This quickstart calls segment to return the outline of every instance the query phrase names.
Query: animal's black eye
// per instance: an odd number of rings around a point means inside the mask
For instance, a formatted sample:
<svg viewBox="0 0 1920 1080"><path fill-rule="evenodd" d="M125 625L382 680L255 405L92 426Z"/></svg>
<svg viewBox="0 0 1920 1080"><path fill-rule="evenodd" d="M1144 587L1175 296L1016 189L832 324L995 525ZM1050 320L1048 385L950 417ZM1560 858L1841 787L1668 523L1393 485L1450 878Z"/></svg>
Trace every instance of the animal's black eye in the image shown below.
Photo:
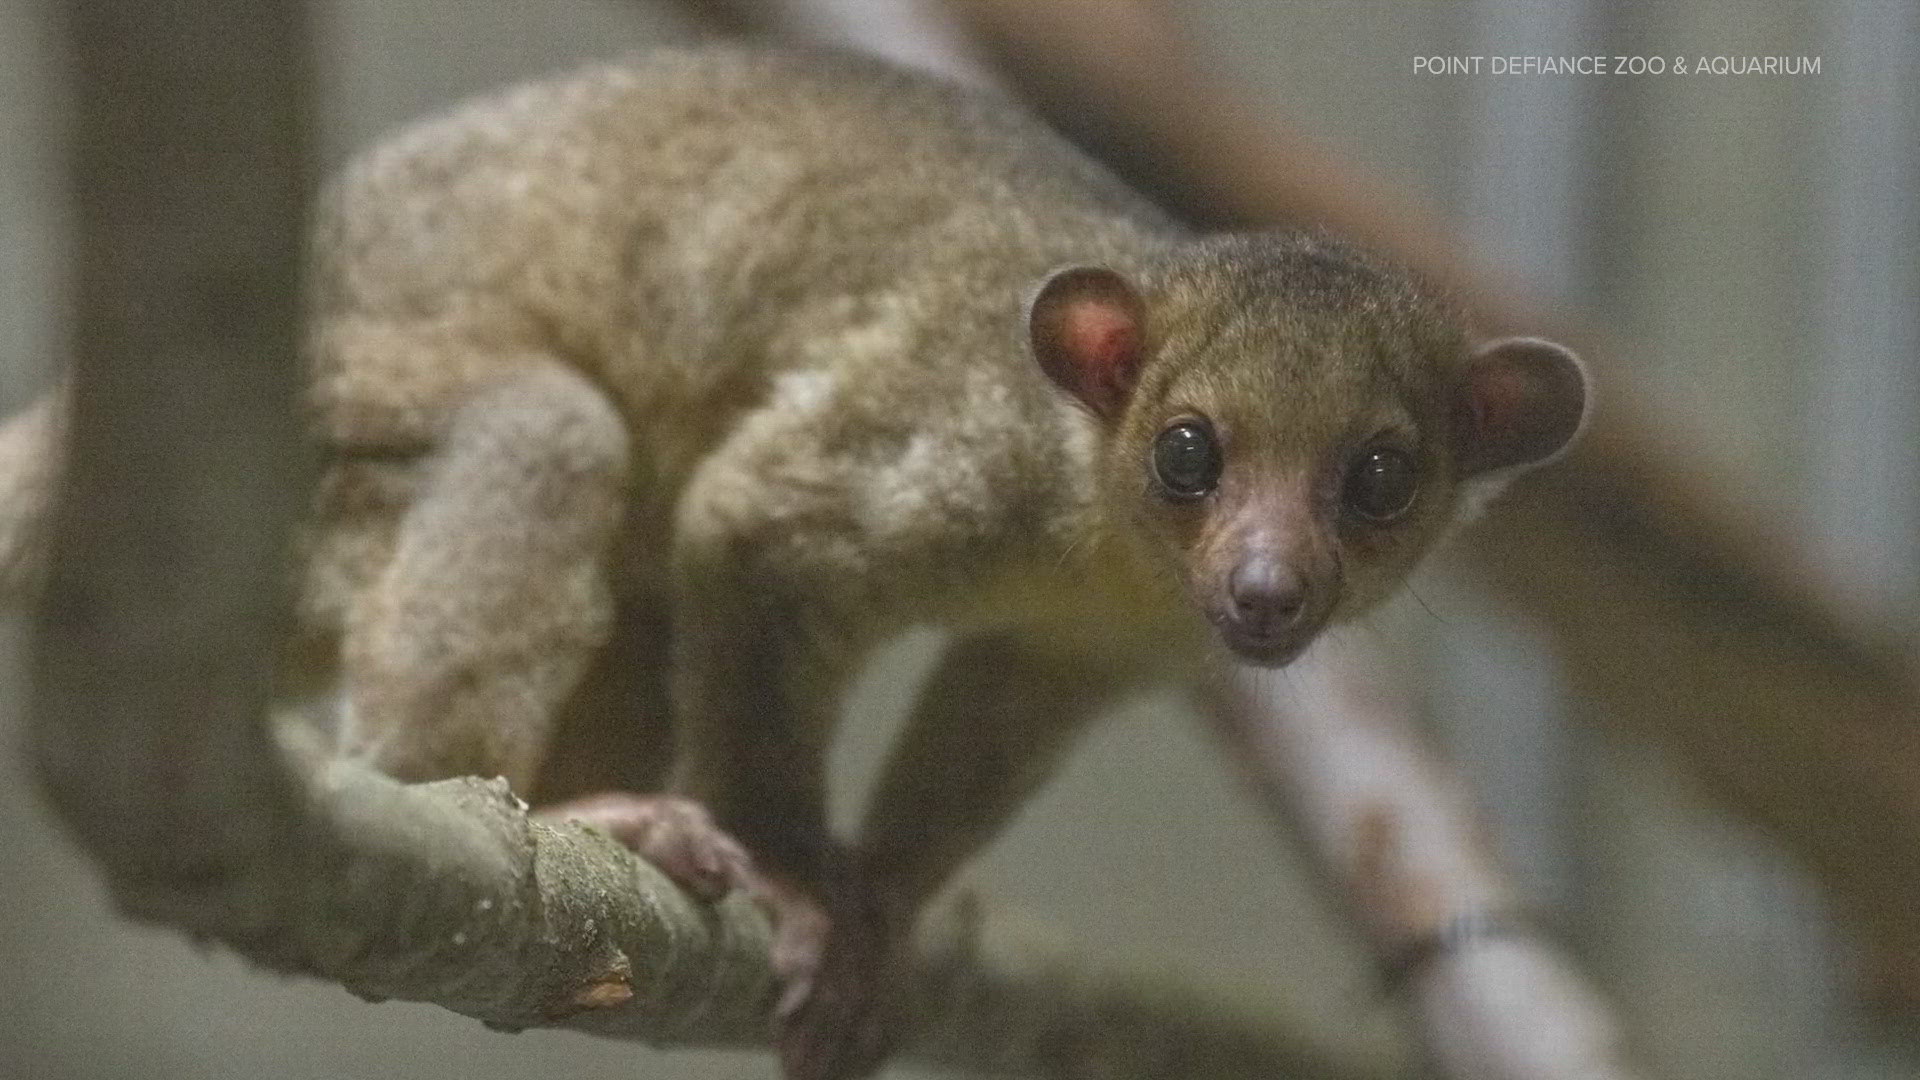
<svg viewBox="0 0 1920 1080"><path fill-rule="evenodd" d="M1375 523L1384 523L1398 517L1410 507L1418 486L1418 476L1414 461L1408 454L1394 449L1378 448L1362 452L1349 468L1343 490L1343 501L1349 510L1363 519Z"/></svg>
<svg viewBox="0 0 1920 1080"><path fill-rule="evenodd" d="M1211 427L1201 420L1183 420L1166 428L1157 436L1153 445L1152 462L1155 477L1167 492L1180 498L1197 498L1210 492L1218 482L1223 466L1222 453Z"/></svg>

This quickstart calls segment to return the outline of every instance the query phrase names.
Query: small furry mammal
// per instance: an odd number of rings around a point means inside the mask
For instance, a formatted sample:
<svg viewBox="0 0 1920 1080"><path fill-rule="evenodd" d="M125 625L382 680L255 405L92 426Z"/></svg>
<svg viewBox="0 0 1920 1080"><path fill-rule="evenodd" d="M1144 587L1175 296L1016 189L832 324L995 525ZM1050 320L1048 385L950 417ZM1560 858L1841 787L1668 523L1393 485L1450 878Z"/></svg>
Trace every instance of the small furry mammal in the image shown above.
<svg viewBox="0 0 1920 1080"><path fill-rule="evenodd" d="M1567 446L1586 415L1585 375L1565 348L1529 338L1474 342L1455 308L1406 274L1332 241L1293 234L1193 237L1009 104L864 60L705 50L662 53L519 89L410 130L361 158L325 194L314 225L312 414L330 462L311 525L304 617L337 643L345 748L407 779L499 773L527 792L543 774L561 705L629 618L661 628L624 662L671 703L676 739L669 796L611 792L557 810L601 824L697 890L754 887L773 911L782 978L779 1039L787 1075L804 1080L869 1072L885 1052L901 943L921 902L1008 819L1093 714L1143 681L1204 678L1225 664L1284 665L1329 624L1355 616L1389 593L1476 497ZM854 841L836 842L825 825L821 762L846 683L877 644L927 623L954 633Z"/></svg>

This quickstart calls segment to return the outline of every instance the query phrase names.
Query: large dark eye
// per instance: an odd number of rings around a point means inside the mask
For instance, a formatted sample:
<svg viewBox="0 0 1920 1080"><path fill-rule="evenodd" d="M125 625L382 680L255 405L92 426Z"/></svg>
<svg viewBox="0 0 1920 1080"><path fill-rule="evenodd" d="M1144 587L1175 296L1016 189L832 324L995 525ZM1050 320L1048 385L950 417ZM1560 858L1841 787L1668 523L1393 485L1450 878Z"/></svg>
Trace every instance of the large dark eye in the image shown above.
<svg viewBox="0 0 1920 1080"><path fill-rule="evenodd" d="M1362 453L1349 468L1343 491L1343 502L1353 513L1370 522L1385 523L1404 513L1411 504L1418 485L1417 472L1412 458L1404 452L1393 449L1373 449Z"/></svg>
<svg viewBox="0 0 1920 1080"><path fill-rule="evenodd" d="M1183 498L1197 498L1214 489L1223 468L1222 454L1211 427L1200 420L1184 420L1168 427L1155 438L1152 461L1155 476L1168 493Z"/></svg>

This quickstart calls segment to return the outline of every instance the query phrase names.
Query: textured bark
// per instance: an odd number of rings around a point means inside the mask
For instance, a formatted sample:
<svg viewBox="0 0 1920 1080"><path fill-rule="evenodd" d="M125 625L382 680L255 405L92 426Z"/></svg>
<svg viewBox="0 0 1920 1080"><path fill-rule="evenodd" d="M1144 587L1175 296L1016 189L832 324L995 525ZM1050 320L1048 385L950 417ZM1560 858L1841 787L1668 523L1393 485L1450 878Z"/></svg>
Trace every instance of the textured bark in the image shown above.
<svg viewBox="0 0 1920 1080"><path fill-rule="evenodd" d="M500 782L468 779L412 786L297 748L312 773L311 818L332 830L330 842L311 846L284 867L310 883L302 920L273 938L269 960L338 980L360 995L428 1000L501 1027L559 1026L676 1047L763 1045L774 984L766 960L767 926L759 911L738 894L715 907L693 902L653 869L605 837L576 825L532 821ZM1316 1052L1281 1026L1247 1017L1177 984L1093 969L1013 922L983 920L977 905L963 901L939 912L924 934L903 1058L962 1071L1044 1076L1169 1077L1357 1077L1363 1074Z"/></svg>

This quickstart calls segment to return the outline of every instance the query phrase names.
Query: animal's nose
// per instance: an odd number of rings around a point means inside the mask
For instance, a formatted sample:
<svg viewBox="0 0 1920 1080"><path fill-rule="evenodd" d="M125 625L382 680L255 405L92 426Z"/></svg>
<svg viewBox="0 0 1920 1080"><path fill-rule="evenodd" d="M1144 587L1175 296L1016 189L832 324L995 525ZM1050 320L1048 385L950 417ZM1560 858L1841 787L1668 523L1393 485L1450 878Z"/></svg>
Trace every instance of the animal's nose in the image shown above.
<svg viewBox="0 0 1920 1080"><path fill-rule="evenodd" d="M1231 573L1228 583L1232 617L1241 633L1256 638L1276 637L1294 628L1306 607L1307 585L1304 576L1275 558L1255 557L1241 562Z"/></svg>

